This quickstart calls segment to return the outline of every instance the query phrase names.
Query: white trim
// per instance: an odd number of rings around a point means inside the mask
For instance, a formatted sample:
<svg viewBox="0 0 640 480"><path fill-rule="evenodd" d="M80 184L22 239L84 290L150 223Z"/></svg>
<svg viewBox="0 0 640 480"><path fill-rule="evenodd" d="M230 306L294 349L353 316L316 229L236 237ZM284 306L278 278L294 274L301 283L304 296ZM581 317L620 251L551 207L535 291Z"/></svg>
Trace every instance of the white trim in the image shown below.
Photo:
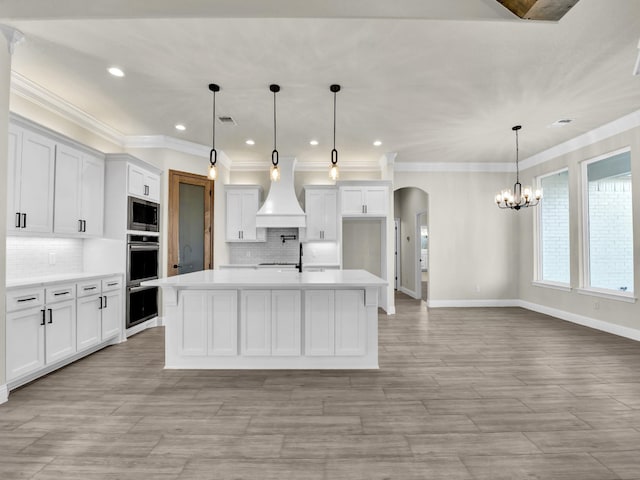
<svg viewBox="0 0 640 480"><path fill-rule="evenodd" d="M427 304L429 308L463 308L486 307L516 307L520 306L520 301L515 299L481 299L477 300L428 300Z"/></svg>
<svg viewBox="0 0 640 480"><path fill-rule="evenodd" d="M420 299L421 297L417 295L418 294L414 291L407 289L407 288L400 285L398 289L401 292L415 299Z"/></svg>
<svg viewBox="0 0 640 480"><path fill-rule="evenodd" d="M126 329L125 334L126 338L130 337L144 330L162 325L163 321L160 317L155 317L144 322L134 326Z"/></svg>
<svg viewBox="0 0 640 480"><path fill-rule="evenodd" d="M566 321L605 332L634 340L640 341L640 330L618 325L600 320L545 306L525 301L520 301L520 306L525 309L548 315Z"/></svg>
<svg viewBox="0 0 640 480"><path fill-rule="evenodd" d="M124 136L122 133L92 116L60 97L18 73L12 70L11 75L11 92L64 118L96 134L117 145L123 146Z"/></svg>
<svg viewBox="0 0 640 480"><path fill-rule="evenodd" d="M0 404L6 403L8 400L8 388L6 384L1 384L0 387Z"/></svg>
<svg viewBox="0 0 640 480"><path fill-rule="evenodd" d="M10 55L13 55L16 46L24 42L25 38L24 34L19 30L4 24L0 24L0 32L5 36L7 43L7 48Z"/></svg>
<svg viewBox="0 0 640 480"><path fill-rule="evenodd" d="M210 147L197 143L188 141L173 137L164 135L142 135L138 136L124 136L122 145L126 148L147 148L168 149L208 159L211 149ZM218 151L218 161L227 168L231 169L231 161L227 155L222 151Z"/></svg>
<svg viewBox="0 0 640 480"><path fill-rule="evenodd" d="M582 287L584 288L577 288L575 292L581 295L592 296L630 303L635 303L637 300L633 293L626 293L614 291L609 291L597 289Z"/></svg>
<svg viewBox="0 0 640 480"><path fill-rule="evenodd" d="M543 151L520 162L520 169L525 170L541 164L553 159L596 143L634 128L640 127L640 110L638 110L594 129L581 135Z"/></svg>
<svg viewBox="0 0 640 480"><path fill-rule="evenodd" d="M566 292L572 292L572 287L568 284L538 280L539 281L531 281L531 285L535 287L554 289Z"/></svg>
<svg viewBox="0 0 640 480"><path fill-rule="evenodd" d="M394 162L394 172L476 172L499 173L508 173L515 172L515 165L511 162L501 162L485 163L477 162L463 163L461 162L457 163L435 162L426 163L412 162Z"/></svg>

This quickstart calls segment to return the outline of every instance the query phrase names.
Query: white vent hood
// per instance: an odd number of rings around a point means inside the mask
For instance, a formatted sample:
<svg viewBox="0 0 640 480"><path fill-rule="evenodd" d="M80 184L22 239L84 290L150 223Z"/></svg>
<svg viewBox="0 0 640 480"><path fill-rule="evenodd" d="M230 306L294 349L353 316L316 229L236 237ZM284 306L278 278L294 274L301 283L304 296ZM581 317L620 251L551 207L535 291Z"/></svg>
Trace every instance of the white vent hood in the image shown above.
<svg viewBox="0 0 640 480"><path fill-rule="evenodd" d="M295 194L293 172L297 160L292 157L284 157L279 159L278 165L280 172L280 180L272 183L267 197L264 203L257 213L256 220L256 227L261 228L302 228L306 226L306 216L299 204Z"/></svg>

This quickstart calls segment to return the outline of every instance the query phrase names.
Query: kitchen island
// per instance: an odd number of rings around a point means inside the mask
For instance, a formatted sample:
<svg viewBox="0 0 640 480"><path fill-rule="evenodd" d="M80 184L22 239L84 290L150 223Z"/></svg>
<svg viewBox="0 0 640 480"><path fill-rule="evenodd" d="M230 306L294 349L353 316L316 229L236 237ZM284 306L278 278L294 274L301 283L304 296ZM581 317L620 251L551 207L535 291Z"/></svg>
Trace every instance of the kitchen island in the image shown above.
<svg viewBox="0 0 640 480"><path fill-rule="evenodd" d="M144 282L143 286L157 286L162 289L165 336L165 369L378 369L378 295L386 281L363 270L331 270L320 272L309 272L262 270L207 270Z"/></svg>

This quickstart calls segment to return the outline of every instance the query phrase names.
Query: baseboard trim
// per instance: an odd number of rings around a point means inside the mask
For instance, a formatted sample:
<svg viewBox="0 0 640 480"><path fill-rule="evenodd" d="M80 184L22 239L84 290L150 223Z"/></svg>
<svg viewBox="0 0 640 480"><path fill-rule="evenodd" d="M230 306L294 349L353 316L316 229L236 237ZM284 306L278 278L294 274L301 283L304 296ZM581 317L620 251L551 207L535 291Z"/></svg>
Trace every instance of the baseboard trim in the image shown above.
<svg viewBox="0 0 640 480"><path fill-rule="evenodd" d="M523 308L557 318L572 323L577 324L633 340L640 341L640 330L627 327L569 312L550 307L521 300L519 305Z"/></svg>
<svg viewBox="0 0 640 480"><path fill-rule="evenodd" d="M156 327L164 324L162 317L154 317L144 322L134 326L126 329L126 337L128 338L147 329Z"/></svg>
<svg viewBox="0 0 640 480"><path fill-rule="evenodd" d="M426 305L430 308L464 308L487 307L515 307L520 306L520 301L513 299L480 299L476 300L428 300Z"/></svg>
<svg viewBox="0 0 640 480"><path fill-rule="evenodd" d="M8 400L8 388L6 384L2 384L1 386L0 384L0 404L6 403Z"/></svg>
<svg viewBox="0 0 640 480"><path fill-rule="evenodd" d="M417 292L410 290L405 287L401 286L399 286L398 290L403 293L415 299L420 299L421 297Z"/></svg>

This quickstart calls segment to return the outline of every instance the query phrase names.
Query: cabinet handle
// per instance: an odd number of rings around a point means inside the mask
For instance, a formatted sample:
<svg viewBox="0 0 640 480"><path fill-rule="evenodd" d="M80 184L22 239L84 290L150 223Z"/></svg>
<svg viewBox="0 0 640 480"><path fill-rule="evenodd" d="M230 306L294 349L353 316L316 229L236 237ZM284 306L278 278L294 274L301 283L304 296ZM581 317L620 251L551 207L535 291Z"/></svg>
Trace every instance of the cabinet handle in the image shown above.
<svg viewBox="0 0 640 480"><path fill-rule="evenodd" d="M103 309L103 297L101 296L100 295L99 300L100 303L99 310Z"/></svg>
<svg viewBox="0 0 640 480"><path fill-rule="evenodd" d="M28 214L24 213L22 215L23 220L21 229L22 228L26 228L27 224L26 222L27 216L27 215Z"/></svg>
<svg viewBox="0 0 640 480"><path fill-rule="evenodd" d="M54 293L54 296L58 296L71 294L70 293L70 291L67 291L63 292L58 292Z"/></svg>
<svg viewBox="0 0 640 480"><path fill-rule="evenodd" d="M91 286L93 287L83 287L84 292L85 291L89 291L94 290L98 287L95 286Z"/></svg>
<svg viewBox="0 0 640 480"><path fill-rule="evenodd" d="M52 314L52 309L48 309L49 315L49 322L47 323L51 324L53 323Z"/></svg>
<svg viewBox="0 0 640 480"><path fill-rule="evenodd" d="M365 213L368 213L368 205L365 205Z"/></svg>
<svg viewBox="0 0 640 480"><path fill-rule="evenodd" d="M45 325L45 321L46 311L43 309L41 310L42 314L42 320L40 324L40 326L44 326Z"/></svg>
<svg viewBox="0 0 640 480"><path fill-rule="evenodd" d="M107 296L104 296L104 308L107 308L108 307L107 300Z"/></svg>
<svg viewBox="0 0 640 480"><path fill-rule="evenodd" d="M107 286L110 286L108 287L118 285L118 282L110 282L112 283L107 283ZM175 266L174 267L175 269Z"/></svg>
<svg viewBox="0 0 640 480"><path fill-rule="evenodd" d="M78 220L78 232L82 232L82 220Z"/></svg>
<svg viewBox="0 0 640 480"><path fill-rule="evenodd" d="M16 214L16 224L15 226L16 228L20 228L21 226L21 215L18 211Z"/></svg>
<svg viewBox="0 0 640 480"><path fill-rule="evenodd" d="M25 298L21 299L18 299L17 302L20 303L35 300L38 298L34 296L32 297Z"/></svg>

